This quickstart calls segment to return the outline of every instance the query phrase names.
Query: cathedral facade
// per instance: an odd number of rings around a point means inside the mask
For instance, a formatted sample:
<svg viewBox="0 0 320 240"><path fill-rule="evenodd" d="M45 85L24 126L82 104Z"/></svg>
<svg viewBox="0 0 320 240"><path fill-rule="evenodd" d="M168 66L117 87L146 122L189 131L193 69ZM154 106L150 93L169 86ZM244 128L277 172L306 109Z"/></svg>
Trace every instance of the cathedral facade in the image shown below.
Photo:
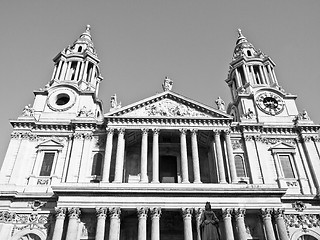
<svg viewBox="0 0 320 240"><path fill-rule="evenodd" d="M306 111L298 111L295 100L297 96L287 92L280 86L275 73L275 64L270 57L254 47L239 30L226 82L231 91L231 101L227 106L219 96L214 107L205 105L173 91L173 81L166 77L162 85L163 92L126 106L121 106L115 95L111 97L110 108L104 111L98 95L99 85L103 79L100 73L99 62L90 32L90 25L71 46L66 48L55 57L52 78L44 88L34 91L35 97L33 104L25 107L21 115L16 120L12 120L13 131L0 174L0 239L19 240L166 240L315 240L320 238L320 140L318 136L319 125L314 124ZM210 236L212 227L216 233Z"/></svg>

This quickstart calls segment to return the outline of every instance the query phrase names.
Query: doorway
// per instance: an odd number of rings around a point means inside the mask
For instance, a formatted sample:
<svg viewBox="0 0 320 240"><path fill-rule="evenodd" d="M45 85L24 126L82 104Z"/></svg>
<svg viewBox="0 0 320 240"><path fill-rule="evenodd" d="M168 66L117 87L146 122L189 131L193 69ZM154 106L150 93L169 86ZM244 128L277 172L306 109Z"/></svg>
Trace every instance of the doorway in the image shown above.
<svg viewBox="0 0 320 240"><path fill-rule="evenodd" d="M159 167L159 172L160 182L163 183L177 183L177 156L165 155L164 156L160 156Z"/></svg>

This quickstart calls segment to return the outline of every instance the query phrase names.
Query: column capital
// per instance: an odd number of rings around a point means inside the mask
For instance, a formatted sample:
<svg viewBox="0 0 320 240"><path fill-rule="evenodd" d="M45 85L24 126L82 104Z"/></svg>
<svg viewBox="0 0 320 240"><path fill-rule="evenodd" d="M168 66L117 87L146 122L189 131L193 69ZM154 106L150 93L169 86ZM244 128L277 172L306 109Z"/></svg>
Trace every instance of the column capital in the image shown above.
<svg viewBox="0 0 320 240"><path fill-rule="evenodd" d="M149 130L148 128L142 128L141 130L143 135L146 134L148 134Z"/></svg>
<svg viewBox="0 0 320 240"><path fill-rule="evenodd" d="M113 134L115 129L113 128L106 128L106 132L111 135Z"/></svg>
<svg viewBox="0 0 320 240"><path fill-rule="evenodd" d="M119 219L120 217L121 211L120 207L111 207L113 208L109 208L109 214L110 218L112 218Z"/></svg>
<svg viewBox="0 0 320 240"><path fill-rule="evenodd" d="M260 210L261 212L262 217L263 219L267 218L271 218L273 211L273 209L268 208L264 208Z"/></svg>
<svg viewBox="0 0 320 240"><path fill-rule="evenodd" d="M161 212L161 208L159 207L155 207L151 209L150 208L151 217L152 219L156 218L160 218Z"/></svg>
<svg viewBox="0 0 320 240"><path fill-rule="evenodd" d="M200 219L204 211L204 209L202 208L197 208L194 210L196 218L197 219L201 220Z"/></svg>
<svg viewBox="0 0 320 240"><path fill-rule="evenodd" d="M276 209L274 209L273 214L274 212L274 216L277 220L277 218L283 218L284 216L284 209L278 208Z"/></svg>
<svg viewBox="0 0 320 240"><path fill-rule="evenodd" d="M246 211L246 209L240 208L236 208L238 209L234 209L234 214L236 218L244 218Z"/></svg>
<svg viewBox="0 0 320 240"><path fill-rule="evenodd" d="M193 135L197 135L198 131L198 130L199 129L195 128L190 130L192 134Z"/></svg>
<svg viewBox="0 0 320 240"><path fill-rule="evenodd" d="M68 208L68 215L69 219L78 219L80 217L81 211L80 209L76 207L71 207L73 208Z"/></svg>
<svg viewBox="0 0 320 240"><path fill-rule="evenodd" d="M160 130L159 128L153 128L152 131L153 131L153 135L155 135L159 134Z"/></svg>
<svg viewBox="0 0 320 240"><path fill-rule="evenodd" d="M231 218L232 217L233 209L228 208L224 208L223 210L222 208L222 215L223 219L227 218Z"/></svg>
<svg viewBox="0 0 320 240"><path fill-rule="evenodd" d="M101 218L106 218L107 212L107 208L105 207L101 207L97 209L96 210L96 215L98 219Z"/></svg>
<svg viewBox="0 0 320 240"><path fill-rule="evenodd" d="M185 135L187 131L187 129L185 128L180 128L179 131L181 135Z"/></svg>
<svg viewBox="0 0 320 240"><path fill-rule="evenodd" d="M228 136L232 133L231 132L228 128L227 130L224 130L224 134Z"/></svg>
<svg viewBox="0 0 320 240"><path fill-rule="evenodd" d="M191 218L192 217L193 209L189 208L182 208L182 213L183 219L187 218Z"/></svg>
<svg viewBox="0 0 320 240"><path fill-rule="evenodd" d="M56 219L64 219L66 215L67 209L65 208L59 207L55 207L55 215Z"/></svg>
<svg viewBox="0 0 320 240"><path fill-rule="evenodd" d="M146 207L140 207L138 208L137 209L137 214L139 219L143 218L147 218L148 210L150 210Z"/></svg>
<svg viewBox="0 0 320 240"><path fill-rule="evenodd" d="M119 134L124 134L125 132L125 128L119 128L117 129L118 133Z"/></svg>
<svg viewBox="0 0 320 240"><path fill-rule="evenodd" d="M222 131L221 129L214 129L213 132L214 135L220 135Z"/></svg>

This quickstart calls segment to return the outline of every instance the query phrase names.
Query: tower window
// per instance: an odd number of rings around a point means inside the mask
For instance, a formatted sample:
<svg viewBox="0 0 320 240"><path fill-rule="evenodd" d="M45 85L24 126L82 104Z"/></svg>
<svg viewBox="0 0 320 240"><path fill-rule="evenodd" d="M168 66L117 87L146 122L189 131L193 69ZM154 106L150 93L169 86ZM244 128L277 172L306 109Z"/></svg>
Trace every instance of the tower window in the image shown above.
<svg viewBox="0 0 320 240"><path fill-rule="evenodd" d="M73 80L74 80L76 71L77 63L78 62L73 62L71 63L70 74L70 79Z"/></svg>
<svg viewBox="0 0 320 240"><path fill-rule="evenodd" d="M60 106L64 105L68 103L70 99L70 96L68 94L62 93L57 95L56 103L59 107Z"/></svg>
<svg viewBox="0 0 320 240"><path fill-rule="evenodd" d="M98 153L94 154L94 155L93 159L91 175L101 176L102 164L102 155L101 153Z"/></svg>
<svg viewBox="0 0 320 240"><path fill-rule="evenodd" d="M247 54L248 56L252 56L251 51L249 50L247 50Z"/></svg>
<svg viewBox="0 0 320 240"><path fill-rule="evenodd" d="M40 176L50 176L51 174L52 167L55 155L55 153L53 152L45 152L44 155L42 164L40 174Z"/></svg>
<svg viewBox="0 0 320 240"><path fill-rule="evenodd" d="M294 173L292 165L291 158L289 154L285 154L287 155L279 155L279 158L281 165L283 173L283 176L286 178L295 178Z"/></svg>
<svg viewBox="0 0 320 240"><path fill-rule="evenodd" d="M83 51L82 50L82 46L79 46L78 51L79 52Z"/></svg>
<svg viewBox="0 0 320 240"><path fill-rule="evenodd" d="M246 81L244 71L242 67L241 67L237 68L237 69L240 75L241 80L243 87L246 83Z"/></svg>
<svg viewBox="0 0 320 240"><path fill-rule="evenodd" d="M246 177L246 173L245 169L244 160L242 156L240 155L235 155L234 158L236 169L237 177Z"/></svg>

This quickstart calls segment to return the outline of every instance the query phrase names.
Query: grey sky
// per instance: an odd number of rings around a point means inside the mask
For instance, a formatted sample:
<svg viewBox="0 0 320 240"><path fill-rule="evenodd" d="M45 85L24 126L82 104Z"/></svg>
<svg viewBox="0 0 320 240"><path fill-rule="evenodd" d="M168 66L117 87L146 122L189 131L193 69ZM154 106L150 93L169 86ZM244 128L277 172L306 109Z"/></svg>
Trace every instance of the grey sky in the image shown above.
<svg viewBox="0 0 320 240"><path fill-rule="evenodd" d="M10 139L11 127L8 120L17 118L25 105L33 102L33 90L43 87L50 79L53 68L52 58L65 47L71 44L85 29L85 24L90 24L94 43L101 61L100 66L103 77L99 95L103 102L105 111L109 110L109 99L112 94L117 93L118 99L125 105L150 96L161 90L161 84L165 76L169 76L174 82L173 90L181 94L208 105L215 106L214 101L219 95L228 103L230 99L230 92L225 82L237 35L237 28L241 28L243 33L254 46L270 56L277 63L276 72L279 82L287 92L298 94L298 106L300 111L306 109L314 122L320 123L319 102L319 87L320 75L318 59L320 55L319 41L320 35L320 1L316 0L303 1L299 0L271 1L244 0L208 1L171 0L83 1L78 0L58 1L2 1L0 7L0 37L1 49L0 66L2 89L0 105L1 112L0 125L0 162L1 164Z"/></svg>

